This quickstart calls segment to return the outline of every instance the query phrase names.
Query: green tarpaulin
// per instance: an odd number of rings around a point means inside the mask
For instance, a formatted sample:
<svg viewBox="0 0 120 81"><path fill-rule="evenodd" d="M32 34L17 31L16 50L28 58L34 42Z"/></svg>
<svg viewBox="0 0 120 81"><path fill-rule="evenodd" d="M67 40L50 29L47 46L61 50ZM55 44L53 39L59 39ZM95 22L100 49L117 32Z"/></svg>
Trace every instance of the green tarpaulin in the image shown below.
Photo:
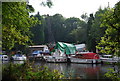
<svg viewBox="0 0 120 81"><path fill-rule="evenodd" d="M60 50L66 54L69 54L67 55L71 54L75 54L76 50L76 47L72 44L65 43L61 42L58 42L55 47L55 49L59 49Z"/></svg>

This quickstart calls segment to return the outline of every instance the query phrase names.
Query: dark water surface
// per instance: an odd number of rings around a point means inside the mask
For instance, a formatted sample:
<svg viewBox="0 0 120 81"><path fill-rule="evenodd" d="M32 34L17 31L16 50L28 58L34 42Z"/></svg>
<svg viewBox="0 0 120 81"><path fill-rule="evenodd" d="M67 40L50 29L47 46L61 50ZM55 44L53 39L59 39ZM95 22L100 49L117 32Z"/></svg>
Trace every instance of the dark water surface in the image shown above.
<svg viewBox="0 0 120 81"><path fill-rule="evenodd" d="M64 76L68 78L71 77L73 78L71 79L75 79L77 78L80 79L78 78L83 79L97 79L97 80L101 79L105 79L104 74L109 71L109 68L114 68L118 69L118 66L103 64L104 65L100 64L83 64L69 63L49 63L38 61L37 62L36 60L35 65L42 66L47 66L49 69L54 70L60 70L58 71L64 75ZM21 64L25 62L23 61L15 61L12 63L21 63ZM3 63L3 64L7 64L8 62L6 61L4 62Z"/></svg>

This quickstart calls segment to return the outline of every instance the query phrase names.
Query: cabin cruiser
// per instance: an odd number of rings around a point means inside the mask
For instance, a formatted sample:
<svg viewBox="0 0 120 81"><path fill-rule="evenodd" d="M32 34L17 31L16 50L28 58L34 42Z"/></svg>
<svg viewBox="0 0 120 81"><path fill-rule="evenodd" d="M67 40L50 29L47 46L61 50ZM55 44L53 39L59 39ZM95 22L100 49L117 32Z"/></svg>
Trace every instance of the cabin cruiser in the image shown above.
<svg viewBox="0 0 120 81"><path fill-rule="evenodd" d="M75 63L89 63L93 64L97 63L101 63L101 61L99 56L100 55L92 52L87 51L86 48L85 44L77 44L76 46L75 44L76 49L76 53L72 55L69 55L70 62Z"/></svg>
<svg viewBox="0 0 120 81"><path fill-rule="evenodd" d="M56 49L55 52L51 53L51 55L46 55L42 58L44 58L46 62L67 62L67 58L65 54L60 51L61 50Z"/></svg>
<svg viewBox="0 0 120 81"><path fill-rule="evenodd" d="M99 55L95 53L89 52L82 52L77 54L71 55L70 54L69 58L72 63L89 63L94 64L101 63L101 61Z"/></svg>

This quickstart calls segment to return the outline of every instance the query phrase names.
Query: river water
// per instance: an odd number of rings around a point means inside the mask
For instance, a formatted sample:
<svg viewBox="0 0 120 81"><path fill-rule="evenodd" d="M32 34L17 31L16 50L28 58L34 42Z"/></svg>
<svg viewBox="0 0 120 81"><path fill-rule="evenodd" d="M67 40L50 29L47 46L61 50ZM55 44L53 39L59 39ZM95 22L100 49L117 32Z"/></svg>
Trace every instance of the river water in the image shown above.
<svg viewBox="0 0 120 81"><path fill-rule="evenodd" d="M97 79L97 80L101 79L105 79L104 74L109 71L110 68L113 68L118 69L118 66L114 65L116 66L112 65L104 64L83 64L69 63L48 63L39 61L35 61L35 65L42 66L43 66L43 65L48 67L48 68L52 70L56 69L57 70L61 73L66 77L68 77L66 78L72 77L72 79L76 79L76 78L80 79L78 78L83 79ZM15 61L12 63L20 63L18 64L22 63L21 64L25 62L23 61ZM9 62L5 61L4 60L3 64L7 64Z"/></svg>

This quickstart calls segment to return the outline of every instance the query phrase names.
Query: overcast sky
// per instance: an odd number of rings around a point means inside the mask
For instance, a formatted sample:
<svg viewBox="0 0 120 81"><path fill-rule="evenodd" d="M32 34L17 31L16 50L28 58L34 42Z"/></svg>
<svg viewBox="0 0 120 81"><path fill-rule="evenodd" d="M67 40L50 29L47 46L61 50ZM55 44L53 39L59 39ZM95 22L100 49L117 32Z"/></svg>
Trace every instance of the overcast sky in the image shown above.
<svg viewBox="0 0 120 81"><path fill-rule="evenodd" d="M108 6L108 2L109 2L109 6L111 7L115 7L113 6L120 0L52 0L53 4L52 8L44 7L40 5L40 2L43 0L29 0L29 4L31 4L35 9L35 13L33 14L35 14L39 11L41 15L47 14L52 15L56 14L57 13L61 14L65 17L67 18L71 17L75 17L80 18L80 16L84 13L90 14L91 13L95 13L100 7L101 5L101 8L107 7Z"/></svg>

